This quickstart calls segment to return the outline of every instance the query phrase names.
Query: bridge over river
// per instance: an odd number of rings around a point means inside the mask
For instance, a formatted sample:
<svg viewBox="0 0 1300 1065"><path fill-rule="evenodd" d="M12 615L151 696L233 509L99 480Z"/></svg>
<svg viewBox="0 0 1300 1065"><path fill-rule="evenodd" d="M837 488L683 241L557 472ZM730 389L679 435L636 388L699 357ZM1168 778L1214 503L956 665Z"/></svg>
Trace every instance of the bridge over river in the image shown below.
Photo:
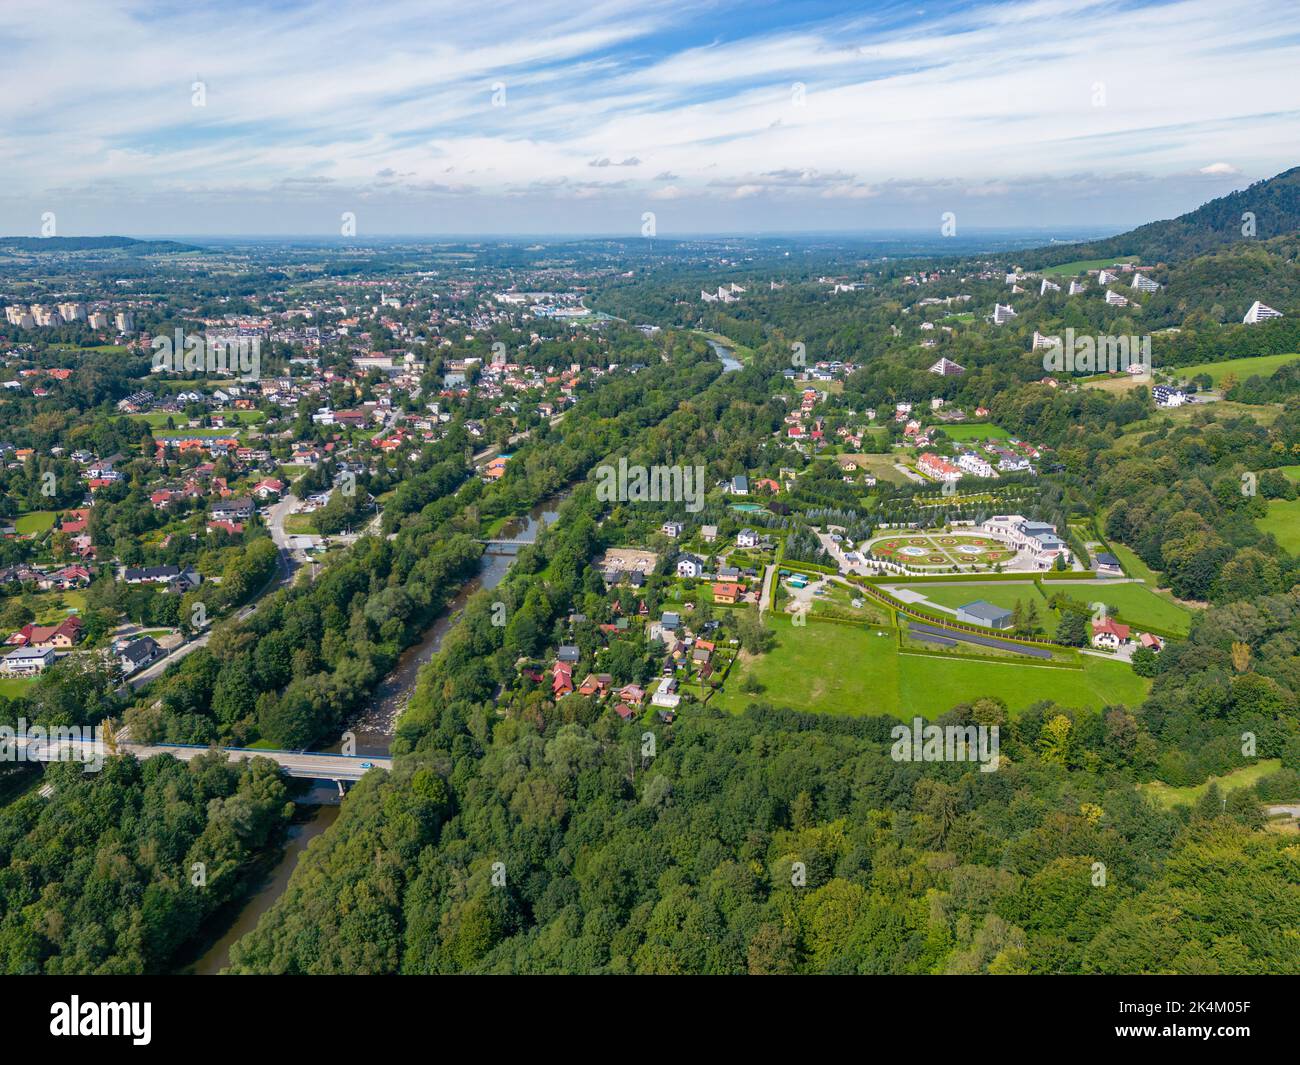
<svg viewBox="0 0 1300 1065"><path fill-rule="evenodd" d="M144 744L120 740L113 742L58 737L39 739L23 736L12 741L28 761L70 761L91 762L109 753L130 754L141 760L166 753L186 762L212 749L224 752L229 761L235 762L254 757L264 757L276 762L288 776L306 779L334 781L342 789L343 782L355 782L372 769L392 770L391 757L346 755L333 753L171 744Z"/></svg>

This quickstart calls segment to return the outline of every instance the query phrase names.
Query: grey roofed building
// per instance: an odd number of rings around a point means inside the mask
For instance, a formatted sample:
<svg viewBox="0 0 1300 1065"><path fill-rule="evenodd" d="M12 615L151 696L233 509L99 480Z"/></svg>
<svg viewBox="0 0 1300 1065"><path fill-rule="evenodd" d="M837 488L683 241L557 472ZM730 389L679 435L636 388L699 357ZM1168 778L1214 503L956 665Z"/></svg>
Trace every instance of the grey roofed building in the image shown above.
<svg viewBox="0 0 1300 1065"><path fill-rule="evenodd" d="M1013 611L998 607L983 600L976 600L957 609L957 621L999 629L1010 628L1013 616Z"/></svg>
<svg viewBox="0 0 1300 1065"><path fill-rule="evenodd" d="M580 657L580 651L578 647L573 645L561 645L557 651L557 659L562 662L577 662Z"/></svg>
<svg viewBox="0 0 1300 1065"><path fill-rule="evenodd" d="M119 658L125 672L129 674L155 659L162 654L162 647L151 637L145 636L128 644L119 651Z"/></svg>

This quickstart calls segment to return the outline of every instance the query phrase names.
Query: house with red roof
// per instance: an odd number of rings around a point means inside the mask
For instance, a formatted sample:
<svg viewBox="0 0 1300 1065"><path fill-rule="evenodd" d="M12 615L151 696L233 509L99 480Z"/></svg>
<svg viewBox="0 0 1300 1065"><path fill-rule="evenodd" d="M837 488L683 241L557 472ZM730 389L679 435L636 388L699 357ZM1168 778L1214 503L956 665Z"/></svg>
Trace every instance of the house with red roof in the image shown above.
<svg viewBox="0 0 1300 1065"><path fill-rule="evenodd" d="M573 692L574 688L572 680L572 664L556 661L552 669L552 695L557 699Z"/></svg>
<svg viewBox="0 0 1300 1065"><path fill-rule="evenodd" d="M1131 630L1129 626L1118 623L1108 617L1105 621L1092 621L1092 643L1094 647L1111 649L1115 650L1129 641Z"/></svg>
<svg viewBox="0 0 1300 1065"><path fill-rule="evenodd" d="M29 623L10 636L6 642L13 645L46 649L69 649L81 639L83 625L82 620L74 615L53 626L40 626Z"/></svg>

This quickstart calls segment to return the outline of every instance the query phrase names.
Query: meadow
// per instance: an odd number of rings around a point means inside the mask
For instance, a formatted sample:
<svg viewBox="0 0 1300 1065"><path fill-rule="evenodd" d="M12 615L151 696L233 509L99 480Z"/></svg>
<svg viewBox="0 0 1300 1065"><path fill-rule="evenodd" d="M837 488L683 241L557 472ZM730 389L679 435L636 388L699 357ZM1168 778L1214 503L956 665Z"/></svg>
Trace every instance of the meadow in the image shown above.
<svg viewBox="0 0 1300 1065"><path fill-rule="evenodd" d="M988 440L994 440L1005 441L1010 439L1010 433L998 426L987 423L965 423L947 424L941 423L937 427L951 439L955 441Z"/></svg>
<svg viewBox="0 0 1300 1065"><path fill-rule="evenodd" d="M1229 373L1239 381L1244 381L1252 376L1268 377L1284 364L1300 359L1300 353L1287 353L1238 358L1201 363L1183 367L1171 367L1170 370L1181 378L1191 379L1202 374L1208 374L1216 387Z"/></svg>
<svg viewBox="0 0 1300 1065"><path fill-rule="evenodd" d="M898 650L895 630L813 622L801 627L780 620L771 626L778 640L772 652L756 657L745 655L735 663L723 690L712 700L720 707L737 713L756 700L799 710L854 715L887 714L905 718L917 714L931 719L961 703L987 696L1002 699L1013 713L1041 700L1053 700L1065 706L1098 708L1115 702L1135 707L1144 699L1150 685L1123 663L1082 655L1082 670L1043 666L1009 660L978 660L969 656L903 653ZM751 675L764 687L759 694L744 692L741 684Z"/></svg>
<svg viewBox="0 0 1300 1065"><path fill-rule="evenodd" d="M19 515L15 521L15 528L20 535L37 535L45 533L53 527L56 515L53 511L34 511Z"/></svg>
<svg viewBox="0 0 1300 1065"><path fill-rule="evenodd" d="M1279 545L1293 554L1300 554L1300 499L1292 500L1273 499L1268 502L1268 512L1265 517L1256 519L1255 523L1261 532L1273 534Z"/></svg>
<svg viewBox="0 0 1300 1065"><path fill-rule="evenodd" d="M1074 276L1082 274L1092 269L1103 269L1114 265L1119 262L1141 262L1137 256L1121 256L1117 258L1078 260L1043 269L1041 273L1051 276Z"/></svg>
<svg viewBox="0 0 1300 1065"><path fill-rule="evenodd" d="M1200 785L1181 787L1172 787L1161 781L1154 781L1139 785L1139 790L1154 802L1167 810L1179 805L1193 805L1208 789L1211 783L1216 784L1223 795L1235 789L1252 787L1262 779L1278 771L1281 766L1280 758L1262 760L1218 777L1211 777Z"/></svg>

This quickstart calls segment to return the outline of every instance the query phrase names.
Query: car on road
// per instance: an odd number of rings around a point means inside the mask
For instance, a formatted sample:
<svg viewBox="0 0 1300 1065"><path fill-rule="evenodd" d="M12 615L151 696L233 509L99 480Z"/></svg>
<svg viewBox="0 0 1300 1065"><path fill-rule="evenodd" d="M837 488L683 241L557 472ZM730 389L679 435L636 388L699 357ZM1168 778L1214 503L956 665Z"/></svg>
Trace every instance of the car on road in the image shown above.
<svg viewBox="0 0 1300 1065"><path fill-rule="evenodd" d="M367 761L363 761L360 766L360 768L365 769L369 769L374 768L373 762Z"/></svg>

